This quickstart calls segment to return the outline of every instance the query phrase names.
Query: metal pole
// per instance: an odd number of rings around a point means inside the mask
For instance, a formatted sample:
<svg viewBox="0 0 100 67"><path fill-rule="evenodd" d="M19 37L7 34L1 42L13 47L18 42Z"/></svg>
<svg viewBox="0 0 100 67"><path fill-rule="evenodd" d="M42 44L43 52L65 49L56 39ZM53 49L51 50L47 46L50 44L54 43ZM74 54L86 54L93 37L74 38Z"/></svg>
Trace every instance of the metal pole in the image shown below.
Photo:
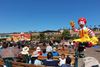
<svg viewBox="0 0 100 67"><path fill-rule="evenodd" d="M75 51L75 67L78 67L78 48L76 48Z"/></svg>

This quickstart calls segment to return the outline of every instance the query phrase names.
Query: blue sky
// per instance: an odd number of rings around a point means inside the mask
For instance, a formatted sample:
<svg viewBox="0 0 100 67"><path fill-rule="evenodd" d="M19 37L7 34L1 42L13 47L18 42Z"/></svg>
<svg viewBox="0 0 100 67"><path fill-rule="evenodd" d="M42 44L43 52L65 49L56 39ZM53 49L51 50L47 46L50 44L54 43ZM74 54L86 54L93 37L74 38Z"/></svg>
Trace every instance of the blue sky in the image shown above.
<svg viewBox="0 0 100 67"><path fill-rule="evenodd" d="M47 29L52 30L56 30L62 28L69 28L70 26L69 27L69 22L72 20L74 20L76 24L76 27L78 27L77 20L78 22L78 18L83 17L87 18L87 23L88 27L90 25L99 25L100 19L100 0L0 0L0 33L11 32L16 32L33 31L38 31L49 30Z"/></svg>

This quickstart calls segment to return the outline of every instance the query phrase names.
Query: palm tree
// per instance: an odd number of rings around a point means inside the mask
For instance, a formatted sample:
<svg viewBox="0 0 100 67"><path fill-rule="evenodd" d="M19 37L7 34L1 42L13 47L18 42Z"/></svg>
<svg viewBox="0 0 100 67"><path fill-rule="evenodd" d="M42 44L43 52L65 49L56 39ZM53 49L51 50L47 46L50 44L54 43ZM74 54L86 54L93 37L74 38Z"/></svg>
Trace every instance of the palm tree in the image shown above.
<svg viewBox="0 0 100 67"><path fill-rule="evenodd" d="M99 30L100 32L100 25L98 25Z"/></svg>
<svg viewBox="0 0 100 67"><path fill-rule="evenodd" d="M100 28L100 25L97 26Z"/></svg>
<svg viewBox="0 0 100 67"><path fill-rule="evenodd" d="M92 29L92 28L91 24L89 28Z"/></svg>
<svg viewBox="0 0 100 67"><path fill-rule="evenodd" d="M97 29L96 25L94 25L93 30L96 31Z"/></svg>

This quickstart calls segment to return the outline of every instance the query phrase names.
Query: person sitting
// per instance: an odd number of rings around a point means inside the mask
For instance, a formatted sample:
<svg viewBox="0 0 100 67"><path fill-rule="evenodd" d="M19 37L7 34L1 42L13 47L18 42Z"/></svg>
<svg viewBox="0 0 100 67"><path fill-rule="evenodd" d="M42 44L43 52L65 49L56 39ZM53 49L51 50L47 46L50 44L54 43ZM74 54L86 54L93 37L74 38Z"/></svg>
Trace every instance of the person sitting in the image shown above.
<svg viewBox="0 0 100 67"><path fill-rule="evenodd" d="M10 60L14 60L14 54L12 50L13 49L9 49L8 44L10 43L4 42L2 46L3 47L1 51L0 52L0 57L4 59L8 59L9 57Z"/></svg>
<svg viewBox="0 0 100 67"><path fill-rule="evenodd" d="M33 53L31 57L31 63L34 64L34 62L41 54L42 56L41 48L39 47L37 47L35 51Z"/></svg>
<svg viewBox="0 0 100 67"><path fill-rule="evenodd" d="M42 63L38 58L37 56L34 62L34 65L42 65Z"/></svg>
<svg viewBox="0 0 100 67"><path fill-rule="evenodd" d="M43 65L48 66L52 66L57 67L58 65L58 61L54 60L53 61L53 56L51 52L48 52L47 57L47 59L45 60L43 60Z"/></svg>
<svg viewBox="0 0 100 67"><path fill-rule="evenodd" d="M66 59L66 64L62 64L62 66L60 67L72 67L71 64L71 59L68 55Z"/></svg>
<svg viewBox="0 0 100 67"><path fill-rule="evenodd" d="M52 45L51 47L49 43L48 42L46 49L47 54L48 52L52 52L53 48L52 50Z"/></svg>
<svg viewBox="0 0 100 67"><path fill-rule="evenodd" d="M22 49L22 51L20 53L22 54L23 62L25 63L29 63L29 47L28 46L24 46Z"/></svg>
<svg viewBox="0 0 100 67"><path fill-rule="evenodd" d="M61 57L59 59L59 65L60 67L63 63L64 65L66 61L65 54L61 54Z"/></svg>
<svg viewBox="0 0 100 67"><path fill-rule="evenodd" d="M3 47L2 50L0 51L0 57L4 60L4 65L6 66L6 65L11 66L11 63L10 63L11 61L14 61L14 53L13 52L12 49L9 49L9 47L8 47L9 43L5 42L3 44L2 47ZM10 61L10 62L7 61ZM7 63L8 62L8 63ZM9 64L8 63L9 63Z"/></svg>
<svg viewBox="0 0 100 67"><path fill-rule="evenodd" d="M44 56L47 56L46 49L44 49L42 55L42 56L46 57Z"/></svg>
<svg viewBox="0 0 100 67"><path fill-rule="evenodd" d="M59 54L56 50L56 47L54 47L52 52L53 56L59 56Z"/></svg>

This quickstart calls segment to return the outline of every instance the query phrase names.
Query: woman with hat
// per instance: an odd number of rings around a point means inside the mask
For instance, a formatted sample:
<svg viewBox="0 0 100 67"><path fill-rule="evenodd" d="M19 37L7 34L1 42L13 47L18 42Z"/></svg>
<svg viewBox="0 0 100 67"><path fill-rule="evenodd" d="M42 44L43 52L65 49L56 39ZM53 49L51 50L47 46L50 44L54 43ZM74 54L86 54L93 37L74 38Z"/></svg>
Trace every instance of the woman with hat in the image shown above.
<svg viewBox="0 0 100 67"><path fill-rule="evenodd" d="M31 60L31 63L34 64L34 62L41 54L42 56L41 48L39 47L38 46L34 52L33 52Z"/></svg>

